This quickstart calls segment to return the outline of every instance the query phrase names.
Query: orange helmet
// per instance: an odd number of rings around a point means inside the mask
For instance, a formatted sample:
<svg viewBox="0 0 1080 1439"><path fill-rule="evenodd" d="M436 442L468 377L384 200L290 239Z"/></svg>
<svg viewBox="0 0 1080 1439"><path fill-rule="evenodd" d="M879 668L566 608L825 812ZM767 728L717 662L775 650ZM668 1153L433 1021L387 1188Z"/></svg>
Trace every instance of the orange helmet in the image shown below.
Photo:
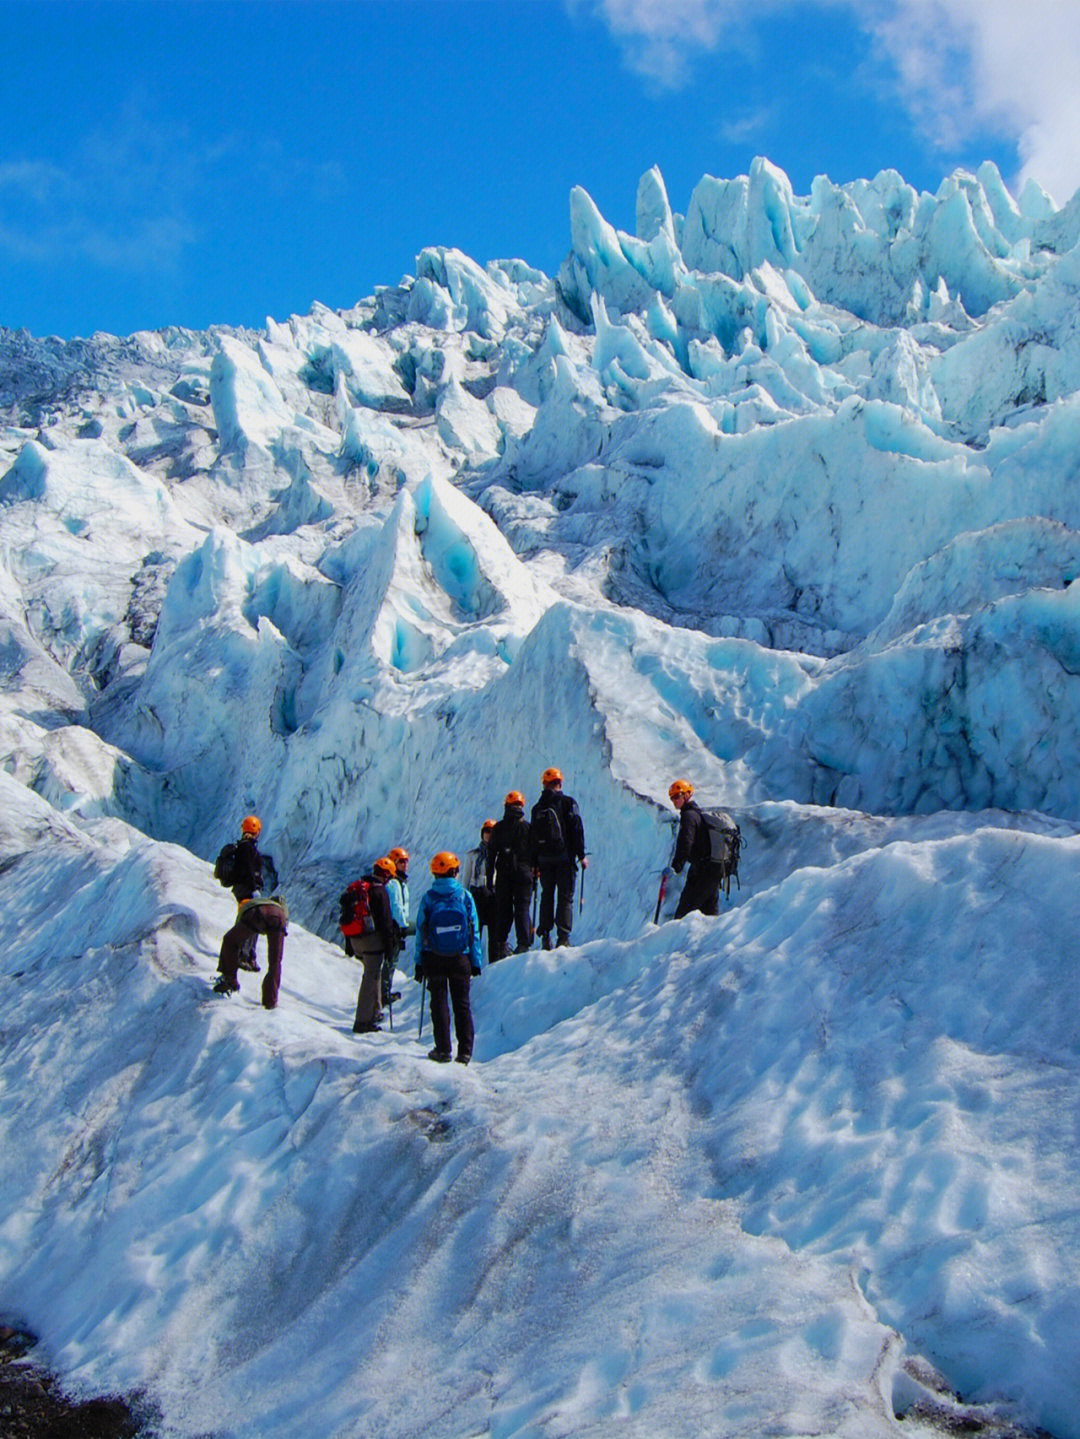
<svg viewBox="0 0 1080 1439"><path fill-rule="evenodd" d="M439 876L456 875L460 867L458 857L450 851L441 851L432 858L430 867L433 875Z"/></svg>
<svg viewBox="0 0 1080 1439"><path fill-rule="evenodd" d="M393 848L388 851L388 858L394 862L396 869L400 869L407 866L409 861L409 852L403 848L399 846Z"/></svg>
<svg viewBox="0 0 1080 1439"><path fill-rule="evenodd" d="M506 806L515 805L524 807L525 802L523 794L515 790L507 793L504 802Z"/></svg>
<svg viewBox="0 0 1080 1439"><path fill-rule="evenodd" d="M372 866L374 872L384 874L387 878L392 878L396 877L397 871L395 863L389 856L377 859Z"/></svg>
<svg viewBox="0 0 1080 1439"><path fill-rule="evenodd" d="M683 779L677 779L669 786L669 796L673 801L678 795L682 795L688 798L693 794L693 785L689 782Z"/></svg>
<svg viewBox="0 0 1080 1439"><path fill-rule="evenodd" d="M495 828L496 822L495 820L489 818L484 821L481 827L481 834L489 833Z"/></svg>
<svg viewBox="0 0 1080 1439"><path fill-rule="evenodd" d="M542 784L546 786L552 783L562 783L563 779L563 773L556 767L550 767L545 769L542 775Z"/></svg>
<svg viewBox="0 0 1080 1439"><path fill-rule="evenodd" d="M241 834L244 836L258 837L261 832L262 826L261 822L257 816L253 815L248 815L242 820L241 827Z"/></svg>

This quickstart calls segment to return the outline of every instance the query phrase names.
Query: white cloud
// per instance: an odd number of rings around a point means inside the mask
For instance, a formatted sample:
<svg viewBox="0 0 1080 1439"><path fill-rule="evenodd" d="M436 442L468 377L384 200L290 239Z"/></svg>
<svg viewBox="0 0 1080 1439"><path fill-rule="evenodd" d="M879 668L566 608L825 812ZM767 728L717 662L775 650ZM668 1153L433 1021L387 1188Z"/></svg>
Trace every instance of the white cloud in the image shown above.
<svg viewBox="0 0 1080 1439"><path fill-rule="evenodd" d="M588 8L600 16L622 48L627 63L634 72L667 88L678 88L688 81L695 55L715 50L726 33L744 21L751 13L756 17L769 7L764 0L751 7L742 0L567 0L571 9Z"/></svg>
<svg viewBox="0 0 1080 1439"><path fill-rule="evenodd" d="M900 84L897 94L921 130L943 149L956 150L979 131L998 134L1016 144L1021 163L1018 185L1033 177L1062 204L1080 185L1080 4L1072 0L840 0L727 0L566 0L575 9L585 5L604 20L623 49L629 67L652 83L676 89L687 81L696 59L732 43L765 13L802 8L843 7L880 46L896 68Z"/></svg>
<svg viewBox="0 0 1080 1439"><path fill-rule="evenodd" d="M1073 0L934 0L905 0L889 6L853 0L852 7L860 21L885 45L904 81L904 96L916 118L947 145L957 145L977 129L990 129L1015 141L1022 164L1018 182L1034 178L1062 203L1080 186L1080 9Z"/></svg>
<svg viewBox="0 0 1080 1439"><path fill-rule="evenodd" d="M724 119L721 124L720 131L723 140L729 144L744 145L755 142L757 137L761 136L776 119L775 111L768 106L748 114Z"/></svg>

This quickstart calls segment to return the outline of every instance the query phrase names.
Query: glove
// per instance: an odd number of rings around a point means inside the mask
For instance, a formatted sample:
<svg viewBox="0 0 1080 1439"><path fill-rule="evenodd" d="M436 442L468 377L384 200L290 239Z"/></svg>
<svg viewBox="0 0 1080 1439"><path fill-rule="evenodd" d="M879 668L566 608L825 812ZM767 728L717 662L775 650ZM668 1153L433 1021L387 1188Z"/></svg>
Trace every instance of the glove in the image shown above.
<svg viewBox="0 0 1080 1439"><path fill-rule="evenodd" d="M472 977L476 978L481 976L482 971L479 966L473 966L471 969L471 973Z"/></svg>
<svg viewBox="0 0 1080 1439"><path fill-rule="evenodd" d="M418 964L415 968L414 975L415 982L422 983L425 978L425 972L423 966Z"/></svg>

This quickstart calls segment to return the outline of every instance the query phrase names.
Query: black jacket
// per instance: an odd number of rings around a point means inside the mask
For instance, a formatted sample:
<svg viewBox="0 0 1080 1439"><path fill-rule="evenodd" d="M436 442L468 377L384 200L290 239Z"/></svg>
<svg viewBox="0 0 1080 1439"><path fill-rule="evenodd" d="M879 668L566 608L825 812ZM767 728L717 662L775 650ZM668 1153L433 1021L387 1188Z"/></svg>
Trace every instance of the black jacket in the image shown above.
<svg viewBox="0 0 1080 1439"><path fill-rule="evenodd" d="M523 809L517 805L505 807L503 818L496 823L489 842L487 865L487 882L490 887L497 884L500 888L517 880L531 881L532 861L530 847L530 825L524 818Z"/></svg>
<svg viewBox="0 0 1080 1439"><path fill-rule="evenodd" d="M572 797L559 790L546 789L532 809L530 828L530 861L532 866L562 862L566 860L579 861L585 856L585 842L583 824L576 802ZM562 837L561 846L551 849L544 847L541 837L544 825L543 810L555 808Z"/></svg>
<svg viewBox="0 0 1080 1439"><path fill-rule="evenodd" d="M672 867L677 875L689 861L691 865L708 861L711 853L708 832L701 809L693 799L687 799L680 812L680 823Z"/></svg>
<svg viewBox="0 0 1080 1439"><path fill-rule="evenodd" d="M394 922L385 880L378 873L372 872L363 877L369 882L369 904L376 931L387 948L396 940L396 926Z"/></svg>
<svg viewBox="0 0 1080 1439"><path fill-rule="evenodd" d="M260 853L255 838L244 835L237 844L234 865L235 880L232 888L234 896L238 902L264 892L271 893L277 887L278 877L273 860L269 855Z"/></svg>

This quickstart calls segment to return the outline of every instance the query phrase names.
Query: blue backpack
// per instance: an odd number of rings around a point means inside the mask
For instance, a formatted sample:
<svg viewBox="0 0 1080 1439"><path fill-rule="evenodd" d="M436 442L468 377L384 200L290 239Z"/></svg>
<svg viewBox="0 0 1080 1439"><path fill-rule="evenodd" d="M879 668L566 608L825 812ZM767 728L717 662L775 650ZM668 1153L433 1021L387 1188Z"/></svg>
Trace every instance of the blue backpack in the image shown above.
<svg viewBox="0 0 1080 1439"><path fill-rule="evenodd" d="M436 894L427 910L424 928L427 948L438 954L446 956L470 953L472 933L465 892L448 892Z"/></svg>

